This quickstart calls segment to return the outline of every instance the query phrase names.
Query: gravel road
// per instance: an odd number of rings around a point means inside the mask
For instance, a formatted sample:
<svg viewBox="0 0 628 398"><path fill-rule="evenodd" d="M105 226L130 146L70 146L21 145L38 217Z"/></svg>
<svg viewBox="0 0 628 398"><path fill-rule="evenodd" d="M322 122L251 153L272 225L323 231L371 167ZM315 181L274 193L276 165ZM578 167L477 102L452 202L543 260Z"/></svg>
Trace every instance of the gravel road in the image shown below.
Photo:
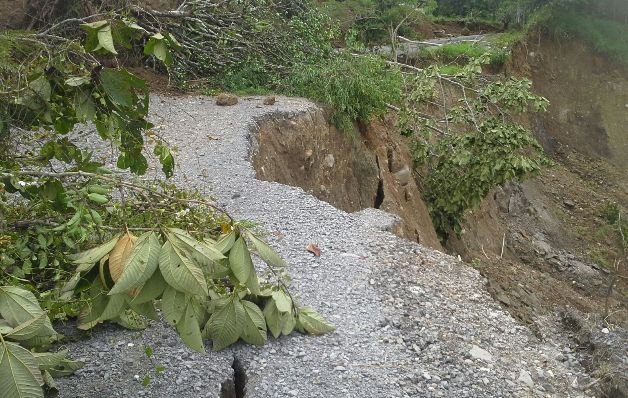
<svg viewBox="0 0 628 398"><path fill-rule="evenodd" d="M255 134L256 123L265 118L285 118L314 109L315 105L305 100L279 97L275 105L263 106L261 97L242 98L237 106L219 108L210 97L154 97L151 103L157 132L178 148L177 182L212 194L233 215L260 223L271 243L287 261L293 278L293 289L302 304L313 306L337 326L336 332L320 337L294 335L270 341L264 348L239 345L225 351L200 354L187 349L167 326L155 321L146 331L128 331L111 324L97 328L91 338L68 344L73 358L83 359L87 365L71 377L59 379L60 397L245 397L254 398L287 397L491 397L578 397L593 396L584 387L590 382L578 366L559 361L564 348L540 341L499 307L485 291L480 273L447 255L398 238L385 230L389 216L375 209L349 214L321 201L298 188L257 180L249 159L258 145ZM314 257L304 249L308 243L318 243L322 256ZM152 346L155 355L149 360L144 353L145 346ZM165 371L157 376L155 366L164 365ZM145 386L141 382L149 374L152 382Z"/></svg>

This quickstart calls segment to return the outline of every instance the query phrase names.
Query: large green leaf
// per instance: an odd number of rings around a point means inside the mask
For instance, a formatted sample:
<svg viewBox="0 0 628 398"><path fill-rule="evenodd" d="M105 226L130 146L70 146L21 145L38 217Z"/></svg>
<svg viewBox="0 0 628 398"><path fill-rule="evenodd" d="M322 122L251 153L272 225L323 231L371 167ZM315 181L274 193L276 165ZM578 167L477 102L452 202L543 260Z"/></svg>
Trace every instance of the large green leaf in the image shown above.
<svg viewBox="0 0 628 398"><path fill-rule="evenodd" d="M146 302L150 302L159 298L162 294L166 286L166 283L159 269L157 269L153 274L144 284L137 295L132 299L132 304L136 305L141 304ZM163 255L163 246L160 255L160 265L161 263L161 258Z"/></svg>
<svg viewBox="0 0 628 398"><path fill-rule="evenodd" d="M169 240L173 246L187 252L190 252L193 258L203 265L210 266L215 262L225 258L224 255L210 244L205 242L200 242L185 231L175 228L169 228L166 233Z"/></svg>
<svg viewBox="0 0 628 398"><path fill-rule="evenodd" d="M98 320L101 322L107 320L116 318L125 310L128 297L127 293L119 293L121 294L109 295L108 297L108 301L103 311L100 315Z"/></svg>
<svg viewBox="0 0 628 398"><path fill-rule="evenodd" d="M279 267L285 266L285 262L270 246L250 232L246 230L246 236L251 242L255 248L260 257L268 264L272 266Z"/></svg>
<svg viewBox="0 0 628 398"><path fill-rule="evenodd" d="M276 290L272 292L272 297L276 303L277 309L281 312L290 312L292 309L292 300L289 295L282 290Z"/></svg>
<svg viewBox="0 0 628 398"><path fill-rule="evenodd" d="M88 300L85 306L82 307L77 318L77 329L86 330L90 329L100 322L100 317L107 305L108 301L108 296L102 285L99 277L96 277L91 284L88 293Z"/></svg>
<svg viewBox="0 0 628 398"><path fill-rule="evenodd" d="M64 349L56 352L33 353L40 369L40 370L49 372L50 376L59 377L70 375L82 367L85 364L79 361L74 361L67 358L68 349Z"/></svg>
<svg viewBox="0 0 628 398"><path fill-rule="evenodd" d="M195 295L208 296L208 287L202 270L181 251L173 246L169 240L164 243L162 248L159 260L159 268L166 283L179 291L189 293Z"/></svg>
<svg viewBox="0 0 628 398"><path fill-rule="evenodd" d="M274 337L277 338L281 335L283 327L283 319L281 315L276 306L275 302L271 297L266 303L263 312L268 328L271 332Z"/></svg>
<svg viewBox="0 0 628 398"><path fill-rule="evenodd" d="M267 340L267 333L266 322L263 314L259 307L254 303L246 300L241 301L245 312L243 328L241 338L249 344L260 345L264 345Z"/></svg>
<svg viewBox="0 0 628 398"><path fill-rule="evenodd" d="M236 278L242 283L246 283L252 271L255 272L251 258L243 238L239 237L233 245L229 253L229 257L230 267Z"/></svg>
<svg viewBox="0 0 628 398"><path fill-rule="evenodd" d="M117 235L109 241L99 246L77 254L71 255L70 258L74 264L78 264L76 272L86 272L90 270L100 259L109 254L118 241L121 235Z"/></svg>
<svg viewBox="0 0 628 398"><path fill-rule="evenodd" d="M46 313L43 313L17 326L9 333L5 337L13 340L20 341L28 340L40 336L48 336L51 334L49 329L46 326L46 321L48 318Z"/></svg>
<svg viewBox="0 0 628 398"><path fill-rule="evenodd" d="M148 325L148 320L144 316L137 314L134 310L128 309L121 313L119 317L114 319L115 322L128 329L137 330L141 330L145 329Z"/></svg>
<svg viewBox="0 0 628 398"><path fill-rule="evenodd" d="M162 309L164 317L171 325L176 326L179 322L183 315L187 305L187 301L185 293L178 291L170 286L167 286L163 294L161 302L162 304Z"/></svg>
<svg viewBox="0 0 628 398"><path fill-rule="evenodd" d="M0 343L0 397L5 398L43 398L43 393L41 386L44 382L36 361L32 353L24 348L16 344L8 342Z"/></svg>
<svg viewBox="0 0 628 398"><path fill-rule="evenodd" d="M172 63L172 57L169 50L168 46L167 41L164 36L159 33L156 33L150 37L147 43L144 48L144 54L149 55L153 55L165 64L168 65Z"/></svg>
<svg viewBox="0 0 628 398"><path fill-rule="evenodd" d="M152 320L160 320L156 312L153 301L146 301L148 302L140 303L136 304L132 302L130 304L130 308L137 314Z"/></svg>
<svg viewBox="0 0 628 398"><path fill-rule="evenodd" d="M30 292L20 288L12 286L4 286L0 288L0 316L9 322L12 327L16 327L29 321L34 318L38 317L45 313L40 307L36 297ZM46 316L43 323L41 333L37 334L40 336L56 334L53 328L47 316Z"/></svg>
<svg viewBox="0 0 628 398"><path fill-rule="evenodd" d="M324 318L313 309L308 307L303 307L298 309L298 320L300 324L307 333L314 335L319 335L330 332L335 330L335 327L331 324L327 322Z"/></svg>
<svg viewBox="0 0 628 398"><path fill-rule="evenodd" d="M89 91L84 89L76 91L74 99L74 105L77 119L82 122L89 121L93 120L96 114L96 107Z"/></svg>
<svg viewBox="0 0 628 398"><path fill-rule="evenodd" d="M204 346L199 325L199 321L197 317L192 303L188 302L183 316L177 324L176 329L183 342L189 347L199 352L205 352Z"/></svg>
<svg viewBox="0 0 628 398"><path fill-rule="evenodd" d="M157 268L159 263L159 253L161 249L161 245L155 233L151 231L140 236L136 242L130 255L126 262L122 274L110 291L109 295L127 292L135 288L139 287L151 277Z"/></svg>
<svg viewBox="0 0 628 398"><path fill-rule="evenodd" d="M229 251L235 242L235 233L236 232L232 231L226 235L221 237L214 245L214 247L222 253L225 254Z"/></svg>
<svg viewBox="0 0 628 398"><path fill-rule="evenodd" d="M205 327L213 343L213 350L218 351L236 342L242 333L244 323L245 313L244 308L239 299L232 297L226 305L212 314Z"/></svg>
<svg viewBox="0 0 628 398"><path fill-rule="evenodd" d="M124 69L118 70L119 69L104 68L100 74L100 80L103 88L111 100L120 106L129 107L133 106L136 100L135 89L144 90L146 89L146 83Z"/></svg>

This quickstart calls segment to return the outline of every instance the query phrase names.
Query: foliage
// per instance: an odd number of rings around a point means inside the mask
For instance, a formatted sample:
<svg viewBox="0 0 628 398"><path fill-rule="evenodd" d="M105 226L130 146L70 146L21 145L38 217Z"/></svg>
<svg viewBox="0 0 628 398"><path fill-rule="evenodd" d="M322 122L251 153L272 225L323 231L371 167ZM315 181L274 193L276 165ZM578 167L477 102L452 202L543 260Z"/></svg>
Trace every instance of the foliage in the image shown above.
<svg viewBox="0 0 628 398"><path fill-rule="evenodd" d="M342 32L346 35L351 31L358 32L360 41L370 44L390 41L390 29L404 22L400 28L399 34L412 38L418 38L415 28L426 19L424 15L429 15L436 7L434 0L412 0L404 2L399 2L388 0L352 0L342 1L328 0L321 4L322 9L335 21L339 24Z"/></svg>
<svg viewBox="0 0 628 398"><path fill-rule="evenodd" d="M210 201L193 192L182 191L164 182L137 182L127 174L108 170L99 142L81 142L73 128L80 123L93 122L102 141L111 143L112 153L117 154L117 167L141 175L147 171L150 151L168 178L174 171L174 158L166 143L150 130L152 125L146 120L149 102L146 83L121 67L105 67L100 61L143 39L143 52L166 65L176 62L173 50L181 46L173 35L143 28L134 20L116 17L109 20L82 23L84 44L49 33L8 33L0 35L3 90L0 94L1 128L13 136L5 138L0 167L0 281L8 286L0 288L1 343L0 364L2 397L42 396L41 385L54 383L52 376L70 373L79 365L64 359L64 354L35 354L22 347L39 348L56 335L44 309L59 318L78 314L78 328L89 329L104 321L114 321L127 328L142 328L156 315L154 302L161 299L163 314L190 348L204 350L202 338L212 338L214 350L223 348L240 339L253 344L264 344L268 328L275 337L297 331L313 334L329 332L334 328L312 309L299 306L288 290L289 279L282 260L268 245ZM249 246L267 265L267 273L259 277L254 267ZM92 249L75 254L86 246ZM142 231L137 238L132 231Z"/></svg>
<svg viewBox="0 0 628 398"><path fill-rule="evenodd" d="M573 36L577 37L592 45L596 51L624 64L628 64L628 43L625 38L628 37L628 25L625 21L621 22L592 16L578 11L568 9L555 12L549 23L555 35L564 36L568 37Z"/></svg>
<svg viewBox="0 0 628 398"><path fill-rule="evenodd" d="M36 298L31 292L12 286L0 286L0 394L4 397L43 397L42 385L52 390L56 388L53 378L70 374L83 365L79 362L73 361L66 358L67 350L55 352L39 353L30 351L24 347L37 347L51 343L57 336L47 315L40 307Z"/></svg>
<svg viewBox="0 0 628 398"><path fill-rule="evenodd" d="M530 93L531 81L511 78L506 80L487 81L480 77L483 64L489 62L488 56L484 55L465 66L462 71L453 76L442 75L437 66L415 71L414 77L407 83L408 91L397 122L403 134L415 137L414 155L417 168L424 173L425 196L435 229L444 241L452 230L459 234L465 211L478 206L491 189L510 180L523 178L537 172L550 163L544 156L542 149L528 131L512 119L511 115L528 111L542 111L548 106L547 100Z"/></svg>
<svg viewBox="0 0 628 398"><path fill-rule="evenodd" d="M398 70L389 67L384 59L376 56L354 56L345 52L340 52L332 59L314 64L304 64L295 66L285 91L291 94L311 98L329 105L333 111L332 122L341 129L345 131L351 131L352 125L355 120L368 121L375 117L382 116L387 110L387 104L399 100L401 91L401 76Z"/></svg>
<svg viewBox="0 0 628 398"><path fill-rule="evenodd" d="M480 43L461 42L457 43L445 44L441 46L432 46L423 48L419 54L419 58L423 60L435 60L441 62L446 62L467 63L470 59L480 58L483 54L488 54L489 64L494 65L501 65L505 63L510 55L508 50L497 48Z"/></svg>

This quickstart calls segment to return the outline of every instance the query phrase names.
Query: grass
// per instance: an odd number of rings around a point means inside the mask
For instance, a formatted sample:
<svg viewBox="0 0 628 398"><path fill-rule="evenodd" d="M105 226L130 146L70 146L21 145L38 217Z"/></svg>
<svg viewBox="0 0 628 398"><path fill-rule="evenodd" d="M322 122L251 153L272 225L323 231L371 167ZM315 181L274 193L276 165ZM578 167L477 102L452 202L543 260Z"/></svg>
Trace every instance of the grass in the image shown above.
<svg viewBox="0 0 628 398"><path fill-rule="evenodd" d="M501 65L506 62L510 54L509 50L505 49L490 47L480 43L462 42L458 43L447 44L436 47L428 47L421 50L418 57L427 60L434 60L444 62L466 63L470 60L477 58L488 52L490 59L490 64L495 65Z"/></svg>
<svg viewBox="0 0 628 398"><path fill-rule="evenodd" d="M554 33L566 33L577 37L593 46L596 51L611 58L623 64L628 65L628 24L588 15L583 15L574 11L557 12L551 22L554 29Z"/></svg>

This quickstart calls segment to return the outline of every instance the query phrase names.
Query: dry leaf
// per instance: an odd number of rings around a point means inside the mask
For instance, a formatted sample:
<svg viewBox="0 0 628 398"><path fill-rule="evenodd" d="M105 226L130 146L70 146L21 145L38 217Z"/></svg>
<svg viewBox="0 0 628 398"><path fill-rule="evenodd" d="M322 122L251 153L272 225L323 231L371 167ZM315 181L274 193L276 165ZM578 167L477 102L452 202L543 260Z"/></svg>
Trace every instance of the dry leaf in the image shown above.
<svg viewBox="0 0 628 398"><path fill-rule="evenodd" d="M207 135L207 137L210 141L213 140L221 140L222 138L217 136L209 135Z"/></svg>
<svg viewBox="0 0 628 398"><path fill-rule="evenodd" d="M306 250L310 252L316 256L317 257L319 257L321 253L320 249L318 245L313 243L311 243L306 246Z"/></svg>
<svg viewBox="0 0 628 398"><path fill-rule="evenodd" d="M122 274L126 262L130 254L137 239L135 236L130 233L126 233L116 244L110 253L109 258L109 270L113 281L116 282Z"/></svg>

